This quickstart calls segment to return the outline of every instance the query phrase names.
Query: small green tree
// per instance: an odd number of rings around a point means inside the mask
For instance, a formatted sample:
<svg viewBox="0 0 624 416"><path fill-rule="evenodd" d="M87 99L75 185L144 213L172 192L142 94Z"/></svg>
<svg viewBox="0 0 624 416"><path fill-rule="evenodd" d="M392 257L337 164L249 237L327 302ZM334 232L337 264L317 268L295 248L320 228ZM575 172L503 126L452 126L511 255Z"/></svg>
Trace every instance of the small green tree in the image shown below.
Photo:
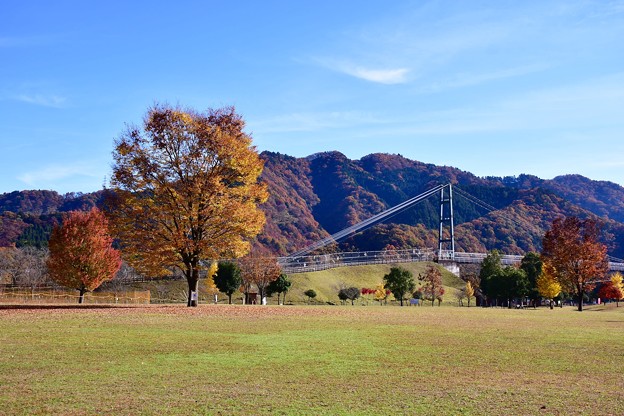
<svg viewBox="0 0 624 416"><path fill-rule="evenodd" d="M516 269L515 267L508 266L502 269L502 272L495 277L500 280L500 295L507 300L508 308L511 308L512 299L518 298L521 299L529 294L529 281L524 271L520 269Z"/></svg>
<svg viewBox="0 0 624 416"><path fill-rule="evenodd" d="M268 294L270 297L274 293L278 293L278 304L280 304L280 296L283 292L284 294L282 302L285 302L285 297L287 292L292 284L292 282L287 275L282 273L278 278L270 283L267 288Z"/></svg>
<svg viewBox="0 0 624 416"><path fill-rule="evenodd" d="M353 305L355 300L360 297L360 290L356 287L351 287L347 288L343 288L339 290L338 296L341 301L351 300L351 304Z"/></svg>
<svg viewBox="0 0 624 416"><path fill-rule="evenodd" d="M540 297L540 293L537 286L537 280L542 272L542 262L538 253L532 252L528 252L522 259L520 265L520 269L524 271L528 280L528 296L534 305Z"/></svg>
<svg viewBox="0 0 624 416"><path fill-rule="evenodd" d="M232 262L220 262L217 271L213 276L214 283L219 290L227 295L229 304L232 304L232 294L240 288L242 282L241 273L239 266Z"/></svg>
<svg viewBox="0 0 624 416"><path fill-rule="evenodd" d="M399 300L402 307L403 305L403 300L406 294L413 292L415 288L415 283L411 272L401 267L392 267L389 273L383 277L384 283L384 287L392 292L395 298Z"/></svg>
<svg viewBox="0 0 624 416"><path fill-rule="evenodd" d="M491 250L484 259L481 264L481 268L479 274L481 292L487 296L488 303L491 304L492 300L498 298L500 295L499 281L494 277L502 275L502 265L501 261L502 257L498 250Z"/></svg>
<svg viewBox="0 0 624 416"><path fill-rule="evenodd" d="M344 304L348 299L347 292L346 294L346 289L342 288L344 289L340 289L338 293L338 297L342 304Z"/></svg>
<svg viewBox="0 0 624 416"><path fill-rule="evenodd" d="M309 289L304 292L304 295L308 297L308 301L311 302L311 300L315 298L317 296L316 292L312 289Z"/></svg>

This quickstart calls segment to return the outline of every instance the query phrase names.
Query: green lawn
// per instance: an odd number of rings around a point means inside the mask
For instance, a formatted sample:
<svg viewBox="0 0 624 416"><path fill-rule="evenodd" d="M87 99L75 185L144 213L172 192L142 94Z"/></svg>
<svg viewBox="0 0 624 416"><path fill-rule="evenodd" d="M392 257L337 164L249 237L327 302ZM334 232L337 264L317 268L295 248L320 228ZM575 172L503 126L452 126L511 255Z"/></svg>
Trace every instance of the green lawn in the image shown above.
<svg viewBox="0 0 624 416"><path fill-rule="evenodd" d="M362 289L362 287L375 288L378 284L383 283L383 276L389 273L393 265L386 264L382 265L374 265L343 267L317 272L293 274L289 276L293 282L292 286L287 295L287 301L303 302L307 299L303 293L308 289L314 289L317 293L316 302L330 302L339 303L338 292L340 288L352 286ZM428 266L433 264L441 269L443 276L443 282L446 288L445 302L450 303L456 302L452 294L456 289L465 285L461 279L434 263L416 262L397 265L408 270L413 274L417 289L422 284L418 280L419 274L423 274Z"/></svg>
<svg viewBox="0 0 624 416"><path fill-rule="evenodd" d="M370 414L587 414L624 415L624 307L600 306L578 313L571 308L523 310L467 308L354 306L250 306L206 305L190 309L179 305L162 307L34 309L0 310L0 415L68 415L307 414L311 415Z"/></svg>
<svg viewBox="0 0 624 416"><path fill-rule="evenodd" d="M293 274L289 276L293 284L286 296L286 303L305 304L309 301L303 292L312 288L317 294L314 303L339 303L338 292L340 288L352 286L362 289L362 287L375 288L378 284L383 283L383 276L389 272L392 265L388 264L373 265L342 267L316 272ZM161 298L170 303L175 302L186 303L186 297L187 285L185 281L155 281L133 285L133 288L139 290L150 290L153 303ZM457 289L466 285L461 279L441 267L443 276L443 282L446 287L446 292L443 305L455 304L456 300L453 295ZM432 264L440 267L434 263L417 262L398 264L413 273L417 288L421 286L418 277L420 273L424 273L427 267ZM205 281L200 280L200 293L203 303L212 303L212 296L204 293ZM234 303L241 303L242 294L236 292L232 298ZM277 293L273 297L267 299L269 304L277 304ZM219 294L219 303L227 303L227 296ZM394 300L391 295L389 300Z"/></svg>

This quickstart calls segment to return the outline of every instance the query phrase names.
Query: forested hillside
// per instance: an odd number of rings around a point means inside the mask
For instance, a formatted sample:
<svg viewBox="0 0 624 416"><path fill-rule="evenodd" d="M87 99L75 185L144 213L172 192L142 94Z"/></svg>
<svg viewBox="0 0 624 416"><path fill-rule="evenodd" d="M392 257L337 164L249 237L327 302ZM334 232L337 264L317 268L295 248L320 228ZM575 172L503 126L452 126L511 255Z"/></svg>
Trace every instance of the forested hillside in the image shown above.
<svg viewBox="0 0 624 416"><path fill-rule="evenodd" d="M506 253L517 254L541 249L541 238L553 219L561 215L598 216L605 222L605 240L609 245L611 254L620 257L624 254L624 224L620 223L624 209L624 188L614 183L593 181L577 175L563 176L548 181L529 175L504 178L480 178L470 173L451 167L431 165L407 159L399 155L374 154L352 161L339 152L326 152L303 158L293 158L276 153L264 152L262 156L266 162L263 178L274 195L265 206L268 222L261 239L284 242L279 246L272 247L279 254L286 254L304 246L302 236L289 240L281 230L285 229L284 218L288 218L287 230L307 230L316 221L325 232L334 233L421 193L441 183L453 183L456 189L462 190L495 208L492 212L455 193L454 201L457 249L461 251L483 251L497 248ZM399 248L436 247L439 210L439 200L434 196L384 223L341 242L342 250L380 250L388 246Z"/></svg>
<svg viewBox="0 0 624 416"><path fill-rule="evenodd" d="M13 246L29 246L42 247L46 246L52 227L62 220L62 213L74 210L87 210L101 202L102 196L102 191L87 194L75 193L61 195L54 191L40 190L16 191L10 193L0 194L0 247Z"/></svg>
<svg viewBox="0 0 624 416"><path fill-rule="evenodd" d="M502 178L494 177L481 178L453 167L431 165L407 159L399 155L371 154L359 160L351 160L339 152L326 152L303 158L296 158L277 153L265 152L261 155L266 164L261 178L269 185L270 198L263 206L268 221L256 244L278 255L285 255L339 230L354 224L423 192L438 184L451 183L455 186L454 205L456 246L459 251L483 251L496 248L512 255L540 249L542 235L555 217L562 215L599 216L605 224L605 239L613 256L624 257L624 188L614 183L591 180L576 174L545 180L529 175ZM45 245L52 226L61 220L63 212L88 209L101 202L102 193L60 195L53 191L22 191L0 195L0 246ZM439 207L438 198L434 196L384 223L351 237L340 244L342 250L380 250L390 246L397 248L432 248L436 247ZM489 210L465 197L465 192L495 209Z"/></svg>

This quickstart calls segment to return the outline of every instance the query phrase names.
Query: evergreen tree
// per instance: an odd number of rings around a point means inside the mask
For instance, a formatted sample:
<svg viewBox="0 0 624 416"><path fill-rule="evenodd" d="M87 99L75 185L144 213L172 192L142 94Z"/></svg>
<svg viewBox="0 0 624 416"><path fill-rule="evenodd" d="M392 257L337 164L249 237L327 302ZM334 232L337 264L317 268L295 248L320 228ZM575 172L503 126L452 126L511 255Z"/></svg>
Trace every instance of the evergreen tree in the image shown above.
<svg viewBox="0 0 624 416"><path fill-rule="evenodd" d="M217 288L228 296L228 303L232 304L232 294L240 288L242 281L240 268L236 263L230 262L220 262L217 271L213 276L213 280Z"/></svg>
<svg viewBox="0 0 624 416"><path fill-rule="evenodd" d="M389 273L383 276L384 287L392 292L395 298L400 301L400 305L403 306L403 300L407 294L412 293L415 288L415 283L411 272L401 267L392 267Z"/></svg>

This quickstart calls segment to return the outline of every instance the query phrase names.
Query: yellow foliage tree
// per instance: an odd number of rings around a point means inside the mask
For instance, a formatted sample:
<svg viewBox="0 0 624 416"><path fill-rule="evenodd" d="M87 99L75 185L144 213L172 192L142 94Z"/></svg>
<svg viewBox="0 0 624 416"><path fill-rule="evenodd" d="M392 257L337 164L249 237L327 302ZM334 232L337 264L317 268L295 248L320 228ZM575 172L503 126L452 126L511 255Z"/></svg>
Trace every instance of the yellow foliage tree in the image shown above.
<svg viewBox="0 0 624 416"><path fill-rule="evenodd" d="M212 262L206 273L206 278L204 288L205 286L205 292L209 295L213 296L216 304L217 302L217 295L219 291L214 281L214 276L218 269L218 262Z"/></svg>
<svg viewBox="0 0 624 416"><path fill-rule="evenodd" d="M538 291L544 298L549 299L551 310L553 307L552 299L559 295L561 291L561 286L556 278L556 271L553 266L546 262L543 266L541 275L538 278L536 282Z"/></svg>
<svg viewBox="0 0 624 416"><path fill-rule="evenodd" d="M470 301L472 296L474 296L474 289L470 281L469 280L466 284L464 291L466 296L468 300L468 308L470 305Z"/></svg>
<svg viewBox="0 0 624 416"><path fill-rule="evenodd" d="M624 284L623 279L624 281L622 274L619 272L617 272L611 276L611 282L614 288L619 291L622 296L624 296ZM623 297L620 297L620 299L616 299L616 304L619 308L619 300L623 299Z"/></svg>
<svg viewBox="0 0 624 416"><path fill-rule="evenodd" d="M623 291L624 291L624 284L623 279L624 281L622 274L619 272L617 272L611 276L611 281L614 287L618 288Z"/></svg>
<svg viewBox="0 0 624 416"><path fill-rule="evenodd" d="M164 105L156 105L147 112L142 128L131 127L115 142L114 161L110 190L107 194L108 211L116 236L120 241L124 258L136 269L150 276L167 273L171 268L178 268L184 273L189 287L188 306L198 305L191 293L197 293L200 273L209 261L221 258L239 258L250 250L250 241L261 231L266 218L258 206L268 198L266 186L258 180L264 165L250 139L244 131L245 122L232 108L210 109L203 113Z"/></svg>
<svg viewBox="0 0 624 416"><path fill-rule="evenodd" d="M381 303L386 300L389 293L388 294L389 291L385 288L383 283L381 283L377 285L374 296L375 300L379 301L381 305Z"/></svg>

